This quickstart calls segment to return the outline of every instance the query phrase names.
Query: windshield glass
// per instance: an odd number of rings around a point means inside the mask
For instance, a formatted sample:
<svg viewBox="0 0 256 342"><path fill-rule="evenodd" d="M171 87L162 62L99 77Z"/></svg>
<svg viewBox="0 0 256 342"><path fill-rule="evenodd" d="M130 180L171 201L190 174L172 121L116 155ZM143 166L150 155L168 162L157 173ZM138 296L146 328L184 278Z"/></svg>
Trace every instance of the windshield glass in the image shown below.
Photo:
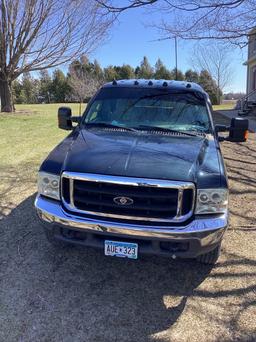
<svg viewBox="0 0 256 342"><path fill-rule="evenodd" d="M211 132L211 125L205 100L201 94L197 93L180 91L172 92L168 89L128 88L103 88L96 97L90 107L84 119L83 123L88 124L98 124L102 123L131 128L142 128L147 126L158 127L176 130L206 132Z"/></svg>

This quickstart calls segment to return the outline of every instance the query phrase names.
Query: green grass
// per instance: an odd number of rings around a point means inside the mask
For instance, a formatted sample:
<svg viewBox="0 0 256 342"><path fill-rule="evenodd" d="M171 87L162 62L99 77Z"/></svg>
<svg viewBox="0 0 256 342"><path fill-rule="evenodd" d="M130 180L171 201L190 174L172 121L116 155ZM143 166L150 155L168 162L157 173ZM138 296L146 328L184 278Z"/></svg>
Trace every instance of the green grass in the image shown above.
<svg viewBox="0 0 256 342"><path fill-rule="evenodd" d="M218 110L228 110L233 109L236 103L236 101L230 101L230 102L218 105L214 105L213 108L213 109L217 111Z"/></svg>
<svg viewBox="0 0 256 342"><path fill-rule="evenodd" d="M68 132L58 129L57 124L57 112L58 108L62 104L43 104L39 105L16 105L16 113L1 113L0 116L1 123L0 128L0 134L1 138L0 143L0 153L1 167L5 167L7 166L14 167L21 164L33 164L39 166L40 163L57 143L66 136ZM79 108L78 104L69 104L74 114L78 114Z"/></svg>
<svg viewBox="0 0 256 342"><path fill-rule="evenodd" d="M41 163L57 143L61 141L69 132L57 128L57 113L58 107L62 104L44 104L40 105L16 105L16 113L0 113L0 175L1 179L0 186L0 216L7 213L30 192L35 191L35 187L37 175L37 171ZM79 111L79 104L68 104L72 109L73 115L78 115Z"/></svg>

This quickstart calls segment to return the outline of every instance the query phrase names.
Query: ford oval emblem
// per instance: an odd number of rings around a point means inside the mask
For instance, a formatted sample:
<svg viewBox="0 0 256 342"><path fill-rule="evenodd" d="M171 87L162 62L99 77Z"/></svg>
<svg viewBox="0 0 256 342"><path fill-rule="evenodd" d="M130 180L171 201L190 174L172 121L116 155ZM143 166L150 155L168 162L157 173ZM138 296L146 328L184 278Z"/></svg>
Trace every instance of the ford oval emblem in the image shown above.
<svg viewBox="0 0 256 342"><path fill-rule="evenodd" d="M130 205L134 203L133 199L132 199L128 197L115 197L113 200L116 204L121 205Z"/></svg>

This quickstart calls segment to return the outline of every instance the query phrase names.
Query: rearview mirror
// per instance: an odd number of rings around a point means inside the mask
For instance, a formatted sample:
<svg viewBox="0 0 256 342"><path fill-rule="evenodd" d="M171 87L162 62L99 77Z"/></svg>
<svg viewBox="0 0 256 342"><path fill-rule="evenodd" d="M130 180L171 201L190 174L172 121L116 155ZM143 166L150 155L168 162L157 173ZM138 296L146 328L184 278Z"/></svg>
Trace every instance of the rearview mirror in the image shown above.
<svg viewBox="0 0 256 342"><path fill-rule="evenodd" d="M73 126L72 125L72 118L71 120L72 113L71 108L67 107L60 107L58 110L58 127L61 129L68 130L72 130Z"/></svg>
<svg viewBox="0 0 256 342"><path fill-rule="evenodd" d="M232 118L231 120L231 124L229 130L229 135L228 140L232 142L245 142L248 138L249 130L248 132L249 125L249 123L248 119L240 118Z"/></svg>

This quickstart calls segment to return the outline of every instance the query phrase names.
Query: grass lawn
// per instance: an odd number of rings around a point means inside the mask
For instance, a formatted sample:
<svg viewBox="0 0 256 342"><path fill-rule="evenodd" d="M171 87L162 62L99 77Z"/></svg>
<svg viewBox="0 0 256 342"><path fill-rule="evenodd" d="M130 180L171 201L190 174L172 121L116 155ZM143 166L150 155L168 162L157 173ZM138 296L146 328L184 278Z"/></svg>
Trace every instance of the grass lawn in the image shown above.
<svg viewBox="0 0 256 342"><path fill-rule="evenodd" d="M1 166L8 167L9 166L14 167L21 164L38 164L56 144L68 134L68 132L61 130L57 127L57 111L61 104L43 104L41 105L16 105L16 113L4 113L0 114L1 123L0 130L1 139L0 144L0 154ZM79 104L69 104L74 114L78 113L79 109Z"/></svg>
<svg viewBox="0 0 256 342"><path fill-rule="evenodd" d="M55 145L67 135L69 132L58 129L57 124L57 112L58 108L62 104L44 104L40 105L16 105L16 113L0 113L0 172L1 181L0 184L0 202L3 197L5 204L0 204L0 214L7 213L17 203L12 199L17 197L15 194L15 189L19 188L20 201L25 194L26 189L31 187L35 188L37 174L37 170L43 160ZM74 114L79 114L79 104L67 104L71 107Z"/></svg>
<svg viewBox="0 0 256 342"><path fill-rule="evenodd" d="M62 104L43 104L41 105L16 105L16 113L11 114L7 113L0 114L1 123L0 130L1 141L0 142L0 153L1 167L9 166L14 167L23 163L28 164L33 164L37 165L47 154L56 143L66 136L68 132L58 129L57 124L57 112L58 108ZM74 113L78 113L79 108L78 104L71 104L70 106Z"/></svg>
<svg viewBox="0 0 256 342"><path fill-rule="evenodd" d="M233 109L236 103L236 101L232 101L218 105L213 105L213 109L217 111L220 110L229 110Z"/></svg>

